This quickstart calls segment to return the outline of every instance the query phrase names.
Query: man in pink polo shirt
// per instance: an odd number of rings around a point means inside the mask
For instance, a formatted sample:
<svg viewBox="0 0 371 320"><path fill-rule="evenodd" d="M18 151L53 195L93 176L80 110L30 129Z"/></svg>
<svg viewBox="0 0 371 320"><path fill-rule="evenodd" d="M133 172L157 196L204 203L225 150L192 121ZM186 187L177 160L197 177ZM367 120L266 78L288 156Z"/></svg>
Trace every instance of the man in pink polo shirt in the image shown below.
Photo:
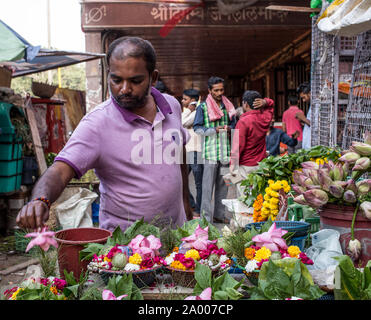
<svg viewBox="0 0 371 320"><path fill-rule="evenodd" d="M57 156L54 163L43 175L33 189L32 201L23 207L17 217L17 222L21 227L34 229L42 226L49 219L49 205L56 200L73 177L79 178L88 170L94 168L97 176L100 180L100 227L113 231L118 225L123 231L136 220L143 217L147 223L159 216L159 222L163 225L181 226L186 220L186 212L188 219L192 219L192 212L189 205L188 182L188 175L184 149L188 135L181 122L181 108L179 102L172 96L161 93L152 86L158 78L158 72L155 68L156 58L154 49L148 41L134 37L124 37L116 40L110 45L106 57L109 71L108 78L110 98L84 116L64 148Z"/></svg>
<svg viewBox="0 0 371 320"><path fill-rule="evenodd" d="M288 102L289 108L283 113L282 120L282 129L287 135L291 136L297 131L299 132L299 136L297 137L297 141L298 141L297 145L292 147L288 146L288 153L291 154L296 153L296 151L302 148L303 132L303 128L301 122L305 117L304 112L298 108L298 97L295 95L288 95Z"/></svg>

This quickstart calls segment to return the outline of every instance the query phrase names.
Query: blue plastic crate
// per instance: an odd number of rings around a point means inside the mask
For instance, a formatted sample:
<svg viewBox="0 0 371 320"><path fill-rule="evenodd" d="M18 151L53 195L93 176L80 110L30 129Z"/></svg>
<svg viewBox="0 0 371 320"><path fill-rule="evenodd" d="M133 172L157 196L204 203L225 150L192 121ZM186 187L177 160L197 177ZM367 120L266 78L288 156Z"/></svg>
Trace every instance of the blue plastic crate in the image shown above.
<svg viewBox="0 0 371 320"><path fill-rule="evenodd" d="M307 236L309 230L311 226L311 224L306 222L298 221L276 221L276 226L277 228L281 228L288 231L289 232L294 232L294 237ZM255 229L260 230L262 226L262 225L267 222L262 222L250 223L245 226L245 230L250 230L254 225Z"/></svg>
<svg viewBox="0 0 371 320"><path fill-rule="evenodd" d="M306 239L307 241L307 236L301 236L299 237L294 237L289 240L291 241L290 245L297 246L298 246L301 251L303 251L305 247Z"/></svg>

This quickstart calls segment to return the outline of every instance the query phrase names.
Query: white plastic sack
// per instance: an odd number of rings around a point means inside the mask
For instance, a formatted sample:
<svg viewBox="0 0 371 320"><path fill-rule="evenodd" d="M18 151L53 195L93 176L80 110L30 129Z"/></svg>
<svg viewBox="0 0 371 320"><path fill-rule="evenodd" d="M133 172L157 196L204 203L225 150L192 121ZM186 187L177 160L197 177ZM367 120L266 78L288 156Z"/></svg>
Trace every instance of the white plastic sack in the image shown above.
<svg viewBox="0 0 371 320"><path fill-rule="evenodd" d="M91 205L95 200L99 196L95 193L85 188L77 187L73 187L71 188L66 188L56 202L54 209L59 223L63 229L76 228L89 227L93 227Z"/></svg>
<svg viewBox="0 0 371 320"><path fill-rule="evenodd" d="M369 30L371 29L371 0L337 0L332 3L318 20L318 28L323 32L333 34L340 36L346 36L350 37Z"/></svg>
<svg viewBox="0 0 371 320"><path fill-rule="evenodd" d="M306 255L315 263L312 265L307 265L308 269L312 269L325 270L329 267L333 265L337 265L339 263L331 257L339 256L343 254L339 240L340 234L337 230L329 229L323 229L311 235L312 236L312 246L305 251Z"/></svg>
<svg viewBox="0 0 371 320"><path fill-rule="evenodd" d="M248 224L253 222L253 213L254 209L251 207L249 207L238 199L222 199L222 204L225 205L229 212L232 212L232 218L230 222L231 227L235 228L240 227L244 227Z"/></svg>

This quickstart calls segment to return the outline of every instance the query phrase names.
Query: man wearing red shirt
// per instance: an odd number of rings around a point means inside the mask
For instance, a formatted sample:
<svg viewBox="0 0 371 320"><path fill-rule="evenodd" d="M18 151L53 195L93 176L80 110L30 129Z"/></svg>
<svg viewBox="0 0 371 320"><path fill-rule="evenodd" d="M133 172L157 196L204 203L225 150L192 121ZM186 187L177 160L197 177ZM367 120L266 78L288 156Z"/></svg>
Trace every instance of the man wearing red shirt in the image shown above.
<svg viewBox="0 0 371 320"><path fill-rule="evenodd" d="M273 109L274 101L268 98L262 99L261 95L255 91L245 91L245 92L242 98L242 106L244 111L236 125L234 132L231 155L230 171L232 175L238 174L244 179L246 179L247 175L258 168L258 163L266 157L266 135L273 117ZM243 190L241 190L240 183L237 183L237 189L240 195L244 194Z"/></svg>

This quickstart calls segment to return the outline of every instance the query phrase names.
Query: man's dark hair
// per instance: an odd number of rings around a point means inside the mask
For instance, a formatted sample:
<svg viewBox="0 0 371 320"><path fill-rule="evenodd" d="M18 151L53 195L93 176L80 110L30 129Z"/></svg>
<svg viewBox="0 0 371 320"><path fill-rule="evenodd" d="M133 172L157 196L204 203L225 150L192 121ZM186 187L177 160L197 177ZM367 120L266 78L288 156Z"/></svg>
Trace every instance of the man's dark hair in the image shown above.
<svg viewBox="0 0 371 320"><path fill-rule="evenodd" d="M156 54L152 44L148 41L138 37L133 37L125 36L117 39L112 42L109 47L106 56L106 61L108 66L110 66L110 60L113 55L119 60L123 60L127 57L132 57L137 58L142 57L146 63L146 67L150 75L155 70L156 64ZM118 48L124 48L127 44L130 48L127 50L115 50Z"/></svg>
<svg viewBox="0 0 371 320"><path fill-rule="evenodd" d="M200 94L198 90L194 89L187 89L183 91L183 94L198 101L199 99Z"/></svg>
<svg viewBox="0 0 371 320"><path fill-rule="evenodd" d="M301 93L306 94L310 93L311 89L310 83L308 82L304 82L299 85L297 89L297 93L299 94Z"/></svg>
<svg viewBox="0 0 371 320"><path fill-rule="evenodd" d="M212 89L213 85L220 83L223 83L224 85L224 79L219 77L215 77L213 76L208 79L208 88L211 89Z"/></svg>
<svg viewBox="0 0 371 320"><path fill-rule="evenodd" d="M289 95L288 97L288 101L290 105L297 105L298 103L298 96L294 95Z"/></svg>
<svg viewBox="0 0 371 320"><path fill-rule="evenodd" d="M253 103L256 98L262 98L260 93L256 91L248 90L246 91L245 91L242 97L242 101L247 103L251 109L252 107L253 109Z"/></svg>

